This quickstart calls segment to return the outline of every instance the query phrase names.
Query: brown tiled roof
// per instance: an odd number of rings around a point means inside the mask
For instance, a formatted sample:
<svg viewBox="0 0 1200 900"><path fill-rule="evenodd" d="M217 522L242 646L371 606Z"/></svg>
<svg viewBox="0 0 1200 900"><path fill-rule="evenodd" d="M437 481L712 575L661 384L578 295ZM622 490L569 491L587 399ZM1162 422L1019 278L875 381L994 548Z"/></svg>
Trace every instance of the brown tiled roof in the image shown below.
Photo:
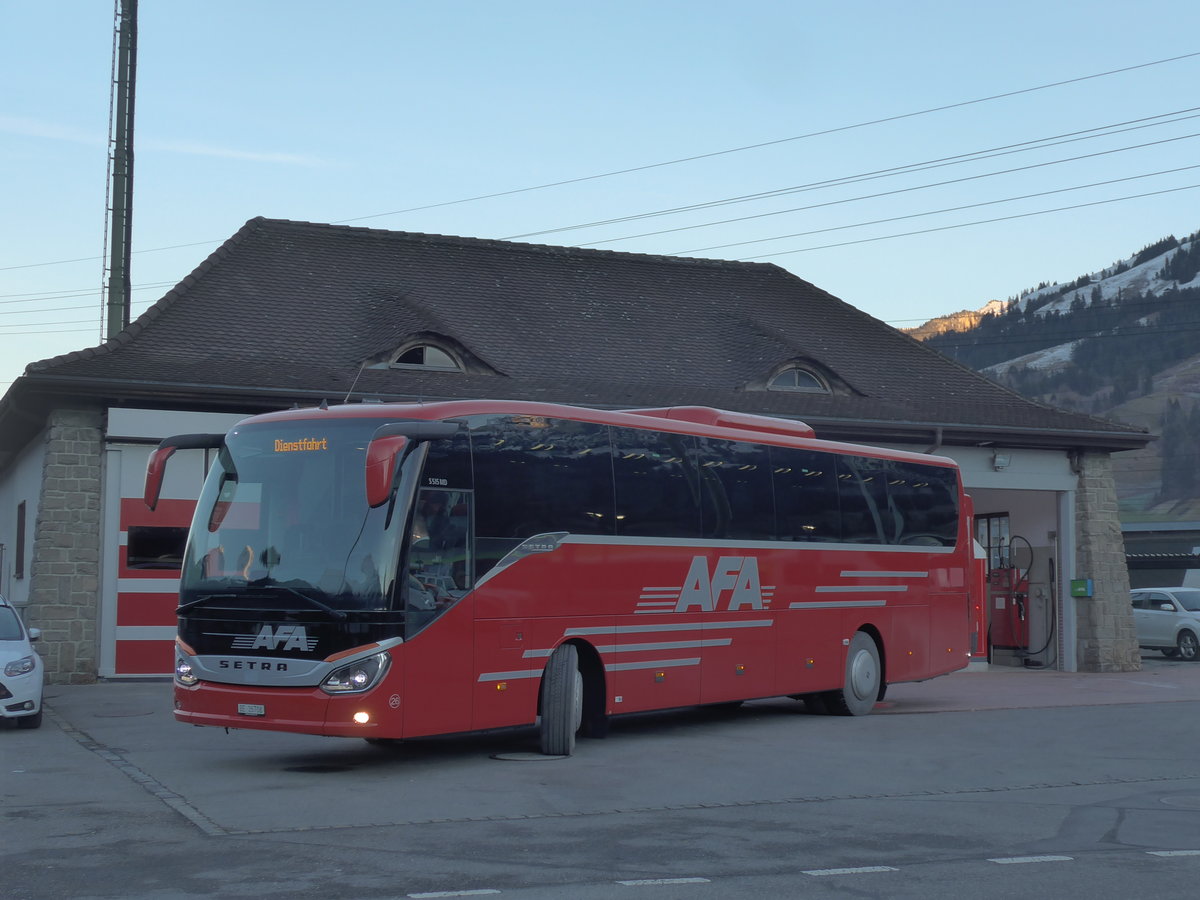
<svg viewBox="0 0 1200 900"><path fill-rule="evenodd" d="M775 265L678 258L262 219L253 219L123 333L104 345L31 364L25 380L34 386L72 382L130 398L140 391L186 397L261 398L263 406L352 394L390 399L478 396L609 406L705 405L805 419L823 436L910 434L923 441L940 426L949 441L999 436L1009 445L1129 447L1148 439L1134 428L1029 402ZM394 350L409 336L435 334L475 355L468 374L361 368L364 361ZM755 390L779 363L798 358L817 364L838 382L832 395Z"/></svg>

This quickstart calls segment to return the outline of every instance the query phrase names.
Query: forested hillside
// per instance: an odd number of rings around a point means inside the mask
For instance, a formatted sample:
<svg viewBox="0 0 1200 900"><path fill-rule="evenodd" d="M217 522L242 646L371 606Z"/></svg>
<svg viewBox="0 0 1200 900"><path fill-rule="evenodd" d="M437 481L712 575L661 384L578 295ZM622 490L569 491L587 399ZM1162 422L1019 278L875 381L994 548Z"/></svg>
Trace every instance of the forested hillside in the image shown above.
<svg viewBox="0 0 1200 900"><path fill-rule="evenodd" d="M1031 398L1065 408L1148 427L1162 438L1141 452L1121 454L1114 459L1125 517L1200 517L1200 332L1200 231L1180 241L1172 236L1155 242L1113 266L1063 285L1041 285L1000 305L993 301L979 313L973 328L967 314L954 314L966 327L945 331L946 321L912 330L931 346Z"/></svg>

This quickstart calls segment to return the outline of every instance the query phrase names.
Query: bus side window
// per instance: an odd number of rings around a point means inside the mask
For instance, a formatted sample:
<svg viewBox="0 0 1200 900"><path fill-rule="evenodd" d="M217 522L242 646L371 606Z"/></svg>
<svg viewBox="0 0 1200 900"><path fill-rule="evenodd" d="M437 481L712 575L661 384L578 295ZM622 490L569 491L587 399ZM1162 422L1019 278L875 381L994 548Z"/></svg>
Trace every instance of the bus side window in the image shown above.
<svg viewBox="0 0 1200 900"><path fill-rule="evenodd" d="M814 451L772 447L769 450L777 520L776 531L779 539L790 541L836 542L841 539L838 490L835 457L831 454Z"/></svg>
<svg viewBox="0 0 1200 900"><path fill-rule="evenodd" d="M617 533L623 535L661 537L682 537L697 538L702 536L701 505L701 478L695 466L695 439L689 436L626 428L613 428L613 467L616 489Z"/></svg>
<svg viewBox="0 0 1200 900"><path fill-rule="evenodd" d="M948 468L899 462L893 463L888 479L889 503L902 521L902 529L894 541L901 544L936 546L953 546L957 537L958 523L957 482L954 470Z"/></svg>
<svg viewBox="0 0 1200 900"><path fill-rule="evenodd" d="M888 509L885 461L867 457L839 456L837 460L838 489L843 541L855 543L887 543L897 526Z"/></svg>
<svg viewBox="0 0 1200 900"><path fill-rule="evenodd" d="M481 575L529 536L550 532L605 535L615 534L611 453L607 425L525 416L482 416L471 422L476 494L477 575Z"/></svg>
<svg viewBox="0 0 1200 900"><path fill-rule="evenodd" d="M750 540L771 540L775 538L775 514L770 461L767 448L746 443L699 438L698 467L704 489L702 516L705 537Z"/></svg>

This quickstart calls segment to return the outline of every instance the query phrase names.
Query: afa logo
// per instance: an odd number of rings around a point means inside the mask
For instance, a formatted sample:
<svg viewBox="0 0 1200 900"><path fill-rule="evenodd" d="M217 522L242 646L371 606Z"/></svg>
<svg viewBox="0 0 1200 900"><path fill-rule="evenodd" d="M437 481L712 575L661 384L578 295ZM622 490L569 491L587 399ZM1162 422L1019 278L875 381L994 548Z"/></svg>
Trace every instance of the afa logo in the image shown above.
<svg viewBox="0 0 1200 900"><path fill-rule="evenodd" d="M743 557L739 556L719 557L711 570L707 556L695 556L692 560L682 586L666 588L644 588L637 605L639 612L710 612L718 610L765 609L773 597L774 586L762 586L760 577L757 558L752 556Z"/></svg>
<svg viewBox="0 0 1200 900"><path fill-rule="evenodd" d="M235 649L260 649L289 651L293 650L310 651L314 649L317 643L317 639L308 637L304 625L280 625L275 628L268 624L263 624L256 635L241 635L234 638L230 646Z"/></svg>

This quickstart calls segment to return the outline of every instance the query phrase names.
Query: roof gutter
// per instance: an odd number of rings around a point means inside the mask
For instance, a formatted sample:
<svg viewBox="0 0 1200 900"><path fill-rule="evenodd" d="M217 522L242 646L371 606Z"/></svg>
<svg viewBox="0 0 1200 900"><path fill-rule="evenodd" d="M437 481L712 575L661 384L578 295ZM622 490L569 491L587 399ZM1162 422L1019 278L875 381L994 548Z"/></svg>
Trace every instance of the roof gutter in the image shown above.
<svg viewBox="0 0 1200 900"><path fill-rule="evenodd" d="M821 439L880 442L881 436L905 443L927 442L931 426L936 440L927 452L932 453L946 445L984 446L996 443L1015 448L1106 450L1110 452L1139 449L1158 437L1141 430L1043 429L1016 426L853 418L794 415L816 430ZM112 401L119 398L181 401L196 397L219 398L231 407L278 409L284 403L307 401L314 403L342 396L341 389L276 388L124 379L82 379L76 376L27 374L14 383L0 408L13 403L13 412L32 419L29 413L19 410L13 401L19 385L24 392L61 391L76 396L102 397ZM426 393L371 391L373 397L385 400L433 399Z"/></svg>

